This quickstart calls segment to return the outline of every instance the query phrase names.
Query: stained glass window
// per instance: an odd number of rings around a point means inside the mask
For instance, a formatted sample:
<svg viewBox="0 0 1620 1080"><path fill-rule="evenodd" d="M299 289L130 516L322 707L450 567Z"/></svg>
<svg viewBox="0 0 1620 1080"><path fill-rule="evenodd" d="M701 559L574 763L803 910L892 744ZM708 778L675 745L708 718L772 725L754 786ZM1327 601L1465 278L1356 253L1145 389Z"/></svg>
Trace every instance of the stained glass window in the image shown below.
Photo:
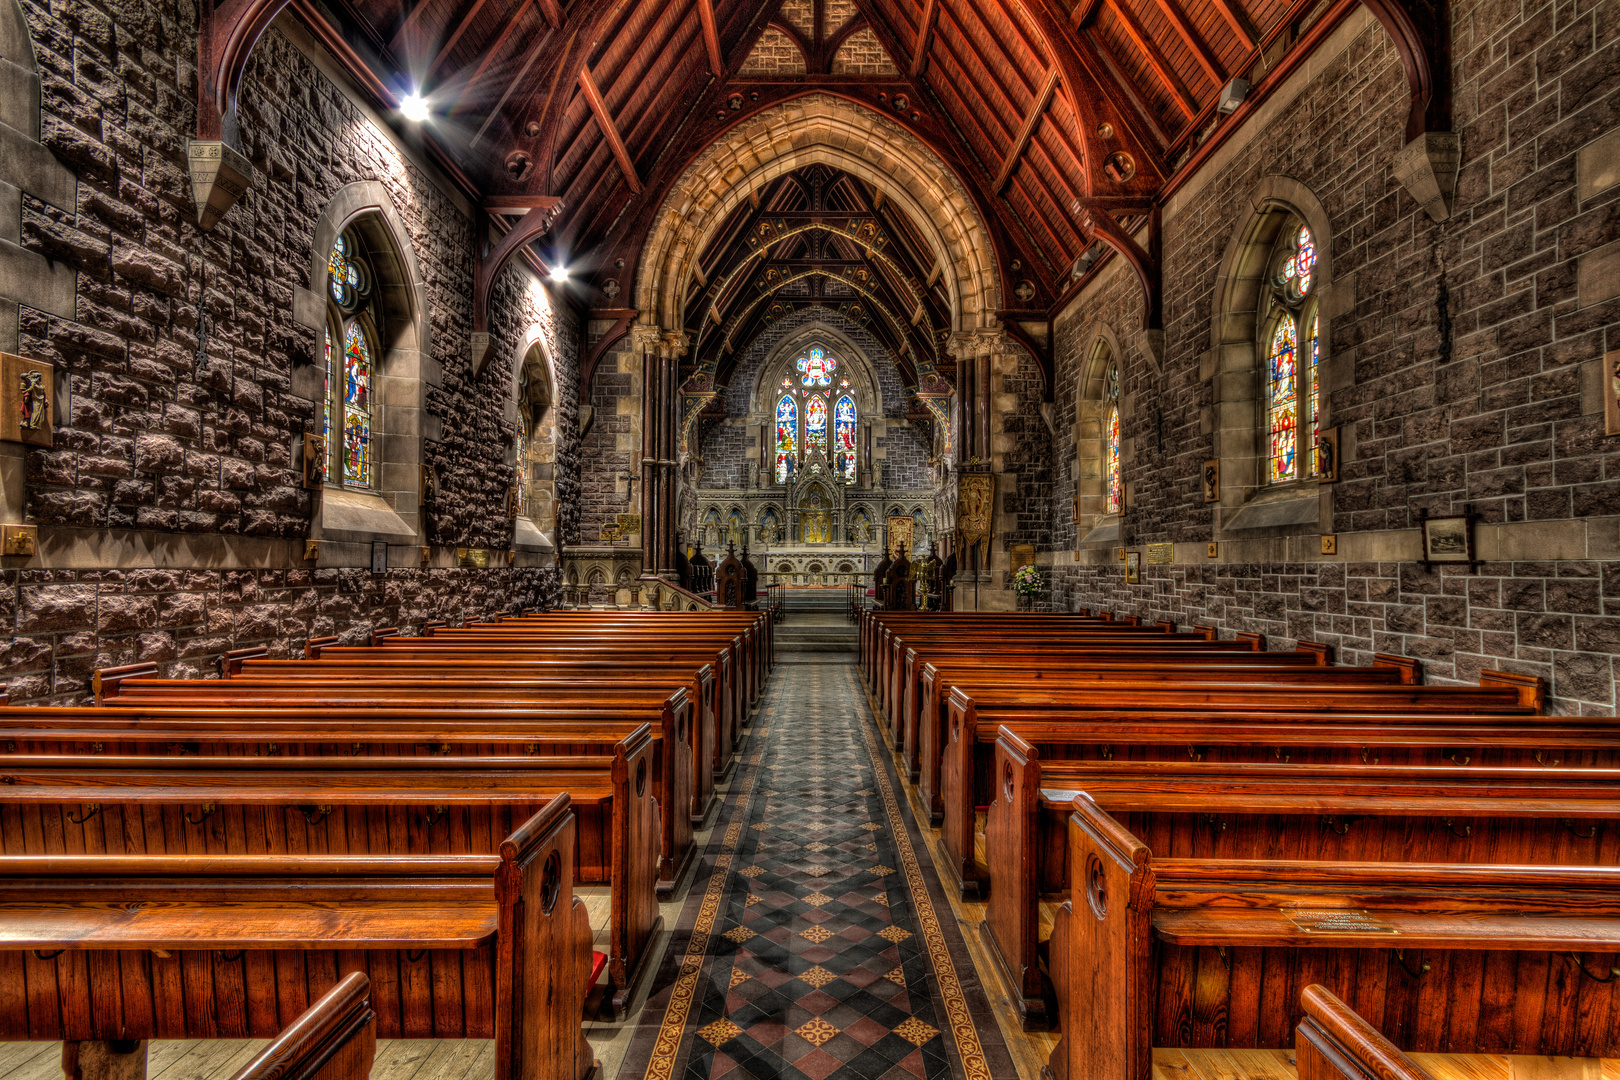
<svg viewBox="0 0 1620 1080"><path fill-rule="evenodd" d="M1105 387L1108 403L1106 438L1107 513L1113 514L1121 512L1122 504L1121 429L1118 403L1119 391L1119 375L1117 362L1110 361L1104 375Z"/></svg>
<svg viewBox="0 0 1620 1080"><path fill-rule="evenodd" d="M328 471L330 460L330 442L332 429L333 340L331 326L327 325L324 335L324 402L322 435L327 440L328 454L318 465L318 474L321 481L325 482L328 477Z"/></svg>
<svg viewBox="0 0 1620 1080"><path fill-rule="evenodd" d="M529 423L525 410L519 409L516 439L516 483L518 503L521 513L529 514L529 478L530 468L527 458L529 442Z"/></svg>
<svg viewBox="0 0 1620 1080"><path fill-rule="evenodd" d="M797 369L801 375L801 382L804 387L829 387L837 368L836 360L826 354L822 348L816 347L811 349L806 357L800 358L797 362Z"/></svg>
<svg viewBox="0 0 1620 1080"><path fill-rule="evenodd" d="M853 398L847 394L840 397L835 406L834 419L835 473L839 480L847 483L855 481L857 462L855 440L857 412Z"/></svg>
<svg viewBox="0 0 1620 1080"><path fill-rule="evenodd" d="M1277 323L1268 353L1267 420L1269 443L1269 479L1273 482L1295 480L1297 473L1298 420L1297 332L1292 316L1284 314Z"/></svg>
<svg viewBox="0 0 1620 1080"><path fill-rule="evenodd" d="M806 454L817 449L826 454L828 450L828 406L826 397L821 395L812 395L807 398L805 409L805 428L804 443Z"/></svg>
<svg viewBox="0 0 1620 1080"><path fill-rule="evenodd" d="M1282 263L1281 274L1283 287L1291 299L1296 301L1306 295L1311 289L1317 258L1314 240L1308 227L1299 225L1294 238L1294 252Z"/></svg>
<svg viewBox="0 0 1620 1080"><path fill-rule="evenodd" d="M344 379L343 420L343 479L346 484L371 485L373 472L371 399L372 361L371 350L363 329L357 324L351 324L347 332L343 359Z"/></svg>
<svg viewBox="0 0 1620 1080"><path fill-rule="evenodd" d="M329 256L329 286L333 300L346 309L352 309L367 290L368 283L361 266L354 256L353 245L347 236L339 236Z"/></svg>
<svg viewBox="0 0 1620 1080"><path fill-rule="evenodd" d="M1310 446L1311 450L1308 463L1313 474L1317 471L1316 451L1320 444L1320 390L1318 337L1319 323L1319 313L1313 312L1309 332L1307 346L1310 380L1309 400L1310 420Z"/></svg>
<svg viewBox="0 0 1620 1080"><path fill-rule="evenodd" d="M798 427L797 405L791 396L785 395L779 401L776 412L775 483L785 483L792 478L797 467Z"/></svg>

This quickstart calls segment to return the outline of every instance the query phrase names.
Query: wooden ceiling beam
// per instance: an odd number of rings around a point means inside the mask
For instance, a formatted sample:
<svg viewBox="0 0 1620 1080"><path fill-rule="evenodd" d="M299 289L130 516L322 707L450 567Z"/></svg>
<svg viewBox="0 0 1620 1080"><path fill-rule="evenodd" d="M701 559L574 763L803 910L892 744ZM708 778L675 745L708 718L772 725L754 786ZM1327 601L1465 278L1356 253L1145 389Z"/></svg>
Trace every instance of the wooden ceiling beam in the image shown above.
<svg viewBox="0 0 1620 1080"><path fill-rule="evenodd" d="M1082 28L1088 20L1094 16L1102 0L1080 0L1074 5L1068 23L1073 29L1078 30Z"/></svg>
<svg viewBox="0 0 1620 1080"><path fill-rule="evenodd" d="M1232 0L1212 0L1217 10L1232 29L1246 50L1252 49L1256 43L1255 32L1239 6Z"/></svg>
<svg viewBox="0 0 1620 1080"><path fill-rule="evenodd" d="M938 15L939 5L938 0L926 0L918 32L918 36L909 68L909 76L913 79L920 78L926 70L931 42Z"/></svg>
<svg viewBox="0 0 1620 1080"><path fill-rule="evenodd" d="M632 192L638 194L642 191L642 184L634 165L618 131L614 120L588 68L582 68L578 78L578 83L604 137L607 141Z"/></svg>
<svg viewBox="0 0 1620 1080"><path fill-rule="evenodd" d="M470 26L472 21L487 0L473 0L472 4L464 11L455 28L428 66L429 73L439 68L450 52Z"/></svg>
<svg viewBox="0 0 1620 1080"><path fill-rule="evenodd" d="M1163 12L1217 89L1223 85L1227 78L1218 61L1192 25L1176 0L1155 0L1158 7Z"/></svg>
<svg viewBox="0 0 1620 1080"><path fill-rule="evenodd" d="M1083 65L1097 73L1099 84L1126 122L1137 121L1131 125L1139 141L1159 155L1162 173L1162 151L1171 144L1169 135L1160 125L1154 111L1134 82L1125 76L1117 61L1105 48L1103 43L1095 41L1089 33L1083 32L1076 36L1076 52ZM1151 135L1151 142L1137 128L1138 123ZM1125 102L1115 100L1111 91L1124 95Z"/></svg>
<svg viewBox="0 0 1620 1080"><path fill-rule="evenodd" d="M1036 128L1040 123L1050 105L1059 80L1058 68L1053 67L1047 74L1013 144L1006 157L992 189L997 195L1002 192L1033 137Z"/></svg>
<svg viewBox="0 0 1620 1080"><path fill-rule="evenodd" d="M461 95L468 95L472 89L485 75L501 53L510 37L516 29L532 0L521 0L507 17L492 42L486 43L482 49L483 57L473 73L461 87Z"/></svg>
<svg viewBox="0 0 1620 1080"><path fill-rule="evenodd" d="M712 75L718 79L725 77L726 72L712 0L696 0L706 50Z"/></svg>
<svg viewBox="0 0 1620 1080"><path fill-rule="evenodd" d="M543 16L552 29L559 28L563 22L563 16L557 0L538 0Z"/></svg>
<svg viewBox="0 0 1620 1080"><path fill-rule="evenodd" d="M1127 34L1141 51L1159 78L1169 90L1188 120L1194 119L1198 111L1198 106L1176 74L1173 67L1160 51L1156 42L1136 18L1127 5L1119 0L1103 0L1119 19Z"/></svg>

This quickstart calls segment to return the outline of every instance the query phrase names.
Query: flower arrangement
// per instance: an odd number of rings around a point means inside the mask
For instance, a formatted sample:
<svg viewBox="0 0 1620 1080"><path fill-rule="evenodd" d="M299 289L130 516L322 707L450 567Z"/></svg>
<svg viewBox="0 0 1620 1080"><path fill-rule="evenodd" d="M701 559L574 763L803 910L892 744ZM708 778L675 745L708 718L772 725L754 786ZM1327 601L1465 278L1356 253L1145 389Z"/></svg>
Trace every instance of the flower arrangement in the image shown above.
<svg viewBox="0 0 1620 1080"><path fill-rule="evenodd" d="M1033 599L1039 596L1043 590L1044 584L1040 573L1035 565L1026 565L1019 568L1014 574L1012 580L1013 588L1017 595Z"/></svg>

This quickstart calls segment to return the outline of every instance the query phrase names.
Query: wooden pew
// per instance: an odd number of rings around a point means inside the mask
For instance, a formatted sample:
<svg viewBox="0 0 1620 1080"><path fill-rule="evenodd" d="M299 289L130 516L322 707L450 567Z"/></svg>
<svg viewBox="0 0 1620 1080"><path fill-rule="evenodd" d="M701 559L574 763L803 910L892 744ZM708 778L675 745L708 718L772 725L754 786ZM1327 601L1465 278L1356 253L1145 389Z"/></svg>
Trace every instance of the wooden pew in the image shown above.
<svg viewBox="0 0 1620 1080"><path fill-rule="evenodd" d="M478 691L415 689L384 692L358 686L345 690L300 690L290 682L286 690L237 693L234 680L190 680L187 691L168 697L115 696L98 712L46 712L38 709L0 710L0 726L56 726L49 717L126 728L156 720L174 731L183 724L193 729L192 743L200 735L234 740L233 728L250 735L273 723L292 722L284 731L308 732L319 745L333 742L322 734L337 725L361 738L378 738L397 747L447 752L450 744L493 747L469 753L611 754L611 747L645 723L653 726L653 791L661 807L690 807L693 797L692 708L684 687L668 692L547 690L542 697L526 699L514 692L493 692L493 700L478 700ZM695 856L690 813L662 813L660 894L670 895ZM288 753L280 738L247 739Z"/></svg>
<svg viewBox="0 0 1620 1080"><path fill-rule="evenodd" d="M1620 770L1378 765L1305 765L1288 762L1222 763L1179 761L1042 761L1034 747L1003 727L996 749L997 790L988 812L984 836L990 886L984 926L986 943L1028 1030L1047 1025L1052 992L1036 961L1040 895L1062 890L1068 880L1067 821L1074 799L1083 793L1163 857L1247 858L1286 853L1295 859L1613 865L1620 861L1620 832L1603 828L1620 810Z"/></svg>
<svg viewBox="0 0 1620 1080"><path fill-rule="evenodd" d="M1305 1015L1296 1028L1295 1057L1298 1080L1433 1080L1432 1076L1323 986L1312 983L1301 993L1301 1009Z"/></svg>
<svg viewBox="0 0 1620 1080"><path fill-rule="evenodd" d="M1533 706L1522 703L1518 687L1321 686L1293 683L1207 683L1188 681L1167 685L1098 682L1075 692L1010 692L952 686L947 701L946 741L935 759L926 729L921 750L919 795L933 810L929 778L937 774L942 839L951 857L947 870L971 875L971 827L973 807L989 803L989 773L999 726L1006 724L1024 733L1024 725L1041 725L1042 738L1055 744L1071 742L1066 733L1074 731L1079 746L1096 745L1096 731L1119 722L1151 723L1154 718L1183 721L1237 714L1249 719L1268 713L1285 715L1292 724L1318 725L1336 714L1415 716L1427 714L1526 719L1537 716Z"/></svg>
<svg viewBox="0 0 1620 1080"><path fill-rule="evenodd" d="M883 629L905 626L934 626L942 630L961 626L996 627L1003 629L1021 626L1058 629L1092 623L1099 624L1109 621L1094 617L1059 613L911 613L889 612L867 609L862 614L858 624L859 650L859 664L863 675L874 687L876 649Z"/></svg>
<svg viewBox="0 0 1620 1080"><path fill-rule="evenodd" d="M375 1016L369 1004L370 981L362 972L352 972L341 980L237 1073L231 1080L369 1080L375 1055Z"/></svg>
<svg viewBox="0 0 1620 1080"><path fill-rule="evenodd" d="M253 656L233 665L235 673L224 680L169 680L156 678L154 664L129 665L102 679L102 702L125 705L133 701L152 704L175 701L176 695L196 695L199 700L214 698L226 701L234 695L317 694L328 689L344 691L350 698L360 689L386 696L414 689L457 694L460 700L533 700L552 705L561 697L592 699L628 688L673 691L680 683L656 667L627 672L619 664L569 665L547 664L468 664L389 659L352 663L333 661L274 661ZM714 789L715 723L712 669L705 665L691 676L687 689L703 722L692 728L692 796L689 813L695 825L705 820L717 801Z"/></svg>
<svg viewBox="0 0 1620 1080"><path fill-rule="evenodd" d="M919 781L932 806L937 810L939 756L948 719L948 688L958 685L969 695L1015 687L1079 691L1105 681L1128 680L1149 684L1177 684L1195 675L1199 682L1313 682L1317 684L1416 685L1416 665L1401 658L1380 658L1370 667L1323 667L1312 663L1313 652L1304 650L1291 653L1239 653L1212 656L1178 652L1167 656L1152 652L1098 657L1092 654L1059 651L1051 660L1035 661L1018 654L994 656L1001 662L982 665L959 659L948 662L941 656L920 665L920 678L907 691L898 746L907 775Z"/></svg>
<svg viewBox="0 0 1620 1080"><path fill-rule="evenodd" d="M1063 1033L1047 1067L1058 1080L1091 1076L1123 1080L1151 1080L1153 1047L1286 1047L1300 1018L1300 993L1312 983L1380 1007L1365 1016L1411 1051L1437 1052L1461 1045L1476 1052L1611 1056L1620 1050L1620 1029L1592 1029L1581 1017L1609 1015L1620 1002L1620 983L1581 964L1620 952L1620 868L1156 858L1149 847L1087 798L1079 797L1070 818L1069 897L1057 910L1050 953Z"/></svg>
<svg viewBox="0 0 1620 1080"><path fill-rule="evenodd" d="M495 852L502 837L546 804L567 792L575 815L575 880L606 882L610 888L607 965L614 1013L620 1016L641 979L651 972L652 951L661 923L656 897L658 810L646 783L651 740L645 726L606 757L443 758L291 757L9 756L0 783L0 846L7 855L351 855L396 856Z"/></svg>
<svg viewBox="0 0 1620 1080"><path fill-rule="evenodd" d="M573 818L565 797L556 799L503 841L498 854L380 858L6 856L0 866L0 1039L68 1042L153 1039L270 1038L351 971L368 975L377 1038L494 1038L497 1077L582 1080L596 1065L581 1026L592 937L584 905L572 895Z"/></svg>

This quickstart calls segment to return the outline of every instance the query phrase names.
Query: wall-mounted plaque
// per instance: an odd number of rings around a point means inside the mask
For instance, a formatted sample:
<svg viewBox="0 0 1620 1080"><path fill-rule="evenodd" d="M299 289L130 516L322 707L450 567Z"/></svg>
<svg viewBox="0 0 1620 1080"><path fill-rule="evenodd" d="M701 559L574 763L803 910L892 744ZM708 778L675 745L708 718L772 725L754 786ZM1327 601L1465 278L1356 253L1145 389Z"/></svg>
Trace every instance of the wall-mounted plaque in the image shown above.
<svg viewBox="0 0 1620 1080"><path fill-rule="evenodd" d="M53 439L53 421L54 369L50 364L7 353L0 353L0 440L40 446L51 446Z"/></svg>
<svg viewBox="0 0 1620 1080"><path fill-rule="evenodd" d="M37 552L37 527L30 525L6 525L0 528L0 555L11 557L33 557Z"/></svg>
<svg viewBox="0 0 1620 1080"><path fill-rule="evenodd" d="M621 513L616 516L616 522L620 533L626 535L640 532L642 527L641 515L637 514Z"/></svg>
<svg viewBox="0 0 1620 1080"><path fill-rule="evenodd" d="M1336 534L1322 534L1320 538L1321 544L1320 548L1321 554L1328 555L1332 555L1337 554Z"/></svg>
<svg viewBox="0 0 1620 1080"><path fill-rule="evenodd" d="M1462 515L1441 517L1421 517L1424 562L1426 566L1431 563L1471 563L1475 561L1473 546L1472 513Z"/></svg>
<svg viewBox="0 0 1620 1080"><path fill-rule="evenodd" d="M1203 500L1206 504L1219 501L1220 495L1219 477L1220 467L1219 459L1208 459L1203 462L1201 470L1201 480L1203 495Z"/></svg>
<svg viewBox="0 0 1620 1080"><path fill-rule="evenodd" d="M490 557L490 550L483 548L471 548L457 547L457 560L460 567L485 569L489 567Z"/></svg>
<svg viewBox="0 0 1620 1080"><path fill-rule="evenodd" d="M1140 584L1141 553L1136 551L1127 551L1126 556L1126 584Z"/></svg>
<svg viewBox="0 0 1620 1080"><path fill-rule="evenodd" d="M1207 558L1219 558L1219 544L1216 542L1207 542Z"/></svg>
<svg viewBox="0 0 1620 1080"><path fill-rule="evenodd" d="M1146 556L1145 561L1147 565L1168 565L1174 563L1174 543L1153 543L1146 546Z"/></svg>
<svg viewBox="0 0 1620 1080"><path fill-rule="evenodd" d="M1024 566L1035 564L1035 550L1034 545L1028 544L1013 545L1009 550L1011 570L1015 572Z"/></svg>
<svg viewBox="0 0 1620 1080"><path fill-rule="evenodd" d="M387 559L388 545L386 541L374 541L372 545L371 564L371 572L376 575L385 574L387 569Z"/></svg>

